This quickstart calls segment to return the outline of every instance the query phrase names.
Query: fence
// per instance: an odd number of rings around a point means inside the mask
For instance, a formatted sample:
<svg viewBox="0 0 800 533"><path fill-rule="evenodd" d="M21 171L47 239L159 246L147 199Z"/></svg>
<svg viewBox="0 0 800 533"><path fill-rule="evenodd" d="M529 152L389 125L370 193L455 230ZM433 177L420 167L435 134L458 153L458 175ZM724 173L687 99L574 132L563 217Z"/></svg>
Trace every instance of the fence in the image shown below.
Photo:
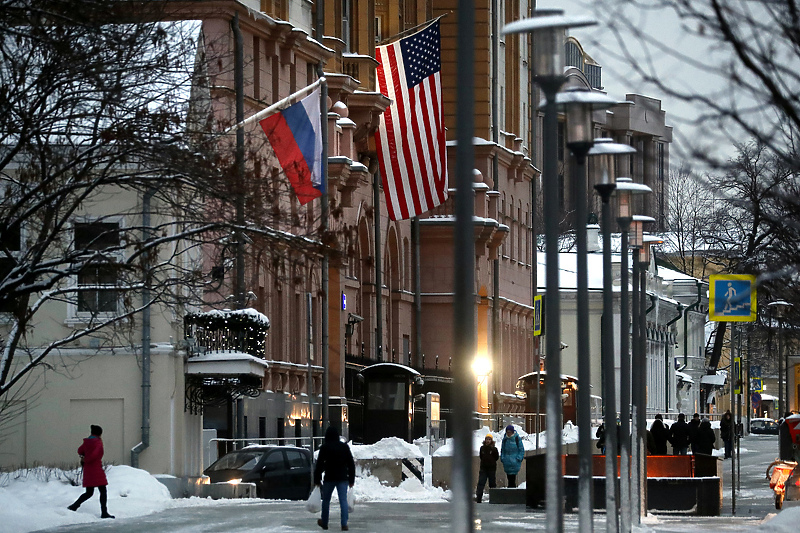
<svg viewBox="0 0 800 533"><path fill-rule="evenodd" d="M267 445L280 446L287 445L306 448L313 452L318 449L324 440L324 436L317 436L313 437L307 436L302 437L289 437L253 438L237 439L215 438L209 439L208 444L210 448L214 443L217 447L218 457L221 457L227 453L238 450L250 445Z"/></svg>

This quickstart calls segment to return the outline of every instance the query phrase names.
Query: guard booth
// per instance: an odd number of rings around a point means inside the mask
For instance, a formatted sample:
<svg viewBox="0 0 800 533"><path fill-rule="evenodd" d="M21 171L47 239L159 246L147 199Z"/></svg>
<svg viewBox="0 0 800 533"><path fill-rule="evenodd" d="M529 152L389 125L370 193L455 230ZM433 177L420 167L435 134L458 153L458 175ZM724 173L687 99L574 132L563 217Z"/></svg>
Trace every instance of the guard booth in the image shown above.
<svg viewBox="0 0 800 533"><path fill-rule="evenodd" d="M398 437L412 443L413 437L413 385L422 385L421 375L411 367L393 363L378 363L365 368L359 373L363 380L364 401L363 410L363 444L372 444L386 437Z"/></svg>
<svg viewBox="0 0 800 533"><path fill-rule="evenodd" d="M538 414L538 417L528 417L526 432L531 433L543 431L545 427L546 397L546 381L548 377L546 371L539 371L530 373L519 377L515 388L526 393L526 413ZM563 419L561 425L569 420L577 424L577 403L576 399L577 383L577 377L561 374L561 390Z"/></svg>

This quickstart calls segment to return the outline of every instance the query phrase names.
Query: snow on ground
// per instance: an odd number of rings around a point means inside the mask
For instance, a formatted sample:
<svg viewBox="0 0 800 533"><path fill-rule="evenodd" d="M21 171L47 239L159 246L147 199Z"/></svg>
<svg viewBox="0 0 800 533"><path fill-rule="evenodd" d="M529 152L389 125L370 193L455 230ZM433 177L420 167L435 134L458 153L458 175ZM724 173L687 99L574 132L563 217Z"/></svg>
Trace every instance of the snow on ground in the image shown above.
<svg viewBox="0 0 800 533"><path fill-rule="evenodd" d="M22 533L66 525L101 522L98 491L74 513L66 508L84 492L84 488L72 486L67 479L77 477L75 472L65 472L51 467L0 474L0 523L3 531ZM241 504L243 500L213 500L205 498L172 499L166 487L147 471L126 466L113 466L108 468L108 510L118 518L129 518L158 512L168 508ZM444 502L450 499L450 492L430 485L430 461L426 461L426 482L425 486L415 478L406 479L397 487L384 487L376 477L365 475L358 477L353 489L357 502ZM385 439L371 446L350 445L355 457L365 459L379 458L384 459L409 457L416 458L423 457L418 448L399 439Z"/></svg>
<svg viewBox="0 0 800 533"><path fill-rule="evenodd" d="M800 507L784 508L780 513L768 515L765 519L764 522L753 528L748 528L748 531L763 533L796 533L798 529L797 525L800 520ZM664 523L657 517L649 513L642 521L642 526L633 526L632 531L635 533L651 533L657 530L658 526ZM705 524L701 528L707 533L712 533L716 530ZM688 517L685 525L691 530L691 517ZM721 527L719 531L732 531L731 527Z"/></svg>
<svg viewBox="0 0 800 533"><path fill-rule="evenodd" d="M99 522L100 509L98 491L74 513L66 508L85 491L82 487L71 486L65 479L64 473L56 469L49 469L49 475L41 468L34 471L20 471L0 475L0 521L6 531L24 532L70 524ZM171 499L168 489L146 471L126 466L115 466L108 469L108 506L110 514L120 517L130 517L148 514L165 509L170 505Z"/></svg>

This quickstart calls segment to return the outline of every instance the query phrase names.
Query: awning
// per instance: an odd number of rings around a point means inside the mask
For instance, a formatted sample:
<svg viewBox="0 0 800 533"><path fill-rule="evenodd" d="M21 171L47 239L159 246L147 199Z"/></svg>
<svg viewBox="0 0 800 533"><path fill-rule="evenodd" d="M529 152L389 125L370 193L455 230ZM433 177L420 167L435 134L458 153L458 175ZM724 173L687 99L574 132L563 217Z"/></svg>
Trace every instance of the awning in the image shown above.
<svg viewBox="0 0 800 533"><path fill-rule="evenodd" d="M702 376L701 380L701 384L709 384L715 386L723 386L725 383L727 375L723 374L716 374L714 375L706 375Z"/></svg>
<svg viewBox="0 0 800 533"><path fill-rule="evenodd" d="M683 382L686 383L693 384L694 382L693 378L686 373L680 371L676 371L675 373L678 378Z"/></svg>
<svg viewBox="0 0 800 533"><path fill-rule="evenodd" d="M269 366L267 362L244 352L208 352L202 355L189 357L187 361L187 367L186 374L193 375L216 376L235 376L248 375L263 378L265 369Z"/></svg>

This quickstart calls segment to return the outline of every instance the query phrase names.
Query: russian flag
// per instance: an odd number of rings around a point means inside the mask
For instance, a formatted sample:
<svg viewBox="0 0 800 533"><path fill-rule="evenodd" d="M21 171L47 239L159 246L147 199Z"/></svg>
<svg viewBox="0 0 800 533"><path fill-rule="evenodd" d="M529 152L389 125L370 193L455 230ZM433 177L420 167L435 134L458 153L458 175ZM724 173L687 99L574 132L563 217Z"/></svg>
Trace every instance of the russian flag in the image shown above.
<svg viewBox="0 0 800 533"><path fill-rule="evenodd" d="M320 89L318 88L305 98L285 109L269 116L260 121L261 126L267 136L281 167L287 176L302 206L323 194L325 185L322 174L322 145L320 103Z"/></svg>

